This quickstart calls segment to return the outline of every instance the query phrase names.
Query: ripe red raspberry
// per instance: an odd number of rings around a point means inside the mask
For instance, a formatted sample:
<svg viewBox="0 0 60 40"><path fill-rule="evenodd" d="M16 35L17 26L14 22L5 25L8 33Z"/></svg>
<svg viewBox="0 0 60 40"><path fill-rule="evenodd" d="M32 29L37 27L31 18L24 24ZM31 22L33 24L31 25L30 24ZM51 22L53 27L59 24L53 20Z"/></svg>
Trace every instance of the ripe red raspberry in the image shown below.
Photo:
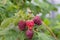
<svg viewBox="0 0 60 40"><path fill-rule="evenodd" d="M33 19L35 24L40 25L42 24L42 22L39 16L35 16L34 19Z"/></svg>
<svg viewBox="0 0 60 40"><path fill-rule="evenodd" d="M28 39L32 39L34 33L33 32L33 31L28 29L26 32L26 35Z"/></svg>
<svg viewBox="0 0 60 40"><path fill-rule="evenodd" d="M26 26L26 22L22 20L20 20L20 22L18 24L19 29L23 31L24 29L25 31Z"/></svg>
<svg viewBox="0 0 60 40"><path fill-rule="evenodd" d="M26 26L30 29L32 29L34 25L34 21L32 20L27 20L26 22Z"/></svg>

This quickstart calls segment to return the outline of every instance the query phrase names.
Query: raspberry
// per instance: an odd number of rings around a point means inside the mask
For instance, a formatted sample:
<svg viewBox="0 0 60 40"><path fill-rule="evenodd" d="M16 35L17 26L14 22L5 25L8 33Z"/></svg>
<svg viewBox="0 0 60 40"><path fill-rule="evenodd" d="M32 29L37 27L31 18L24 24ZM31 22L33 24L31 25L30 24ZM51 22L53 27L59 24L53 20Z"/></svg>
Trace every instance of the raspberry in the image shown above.
<svg viewBox="0 0 60 40"><path fill-rule="evenodd" d="M32 29L34 25L34 21L32 20L27 20L26 22L26 26L30 29Z"/></svg>
<svg viewBox="0 0 60 40"><path fill-rule="evenodd" d="M32 39L34 33L33 32L33 31L28 29L26 32L26 35L28 39Z"/></svg>
<svg viewBox="0 0 60 40"><path fill-rule="evenodd" d="M26 22L22 20L20 20L20 22L18 24L19 29L23 31L24 29L25 31L26 23Z"/></svg>
<svg viewBox="0 0 60 40"><path fill-rule="evenodd" d="M34 19L33 19L35 24L40 25L42 24L42 22L39 16L35 16Z"/></svg>

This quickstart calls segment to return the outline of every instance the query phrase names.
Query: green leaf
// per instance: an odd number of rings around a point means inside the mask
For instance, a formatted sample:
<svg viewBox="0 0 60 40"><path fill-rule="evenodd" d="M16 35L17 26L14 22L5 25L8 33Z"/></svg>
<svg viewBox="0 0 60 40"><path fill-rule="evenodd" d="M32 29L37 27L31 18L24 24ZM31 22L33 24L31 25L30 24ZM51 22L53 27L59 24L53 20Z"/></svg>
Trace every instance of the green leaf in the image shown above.
<svg viewBox="0 0 60 40"><path fill-rule="evenodd" d="M50 25L50 23L49 19L44 19L44 21L46 25Z"/></svg>
<svg viewBox="0 0 60 40"><path fill-rule="evenodd" d="M25 33L19 30L18 29L18 28L13 25L10 25L9 27L1 31L0 32L0 40L24 40L25 38Z"/></svg>
<svg viewBox="0 0 60 40"><path fill-rule="evenodd" d="M10 23L12 24L7 25L9 26L4 29L1 29L0 27L0 35L5 35L9 33L7 32L15 27L14 24Z"/></svg>
<svg viewBox="0 0 60 40"><path fill-rule="evenodd" d="M20 19L19 17L13 16L15 17L8 18L4 20L1 24L1 27L0 28L4 29L8 27L11 23L15 25L17 25Z"/></svg>
<svg viewBox="0 0 60 40"><path fill-rule="evenodd" d="M9 24L13 22L13 18L7 18L9 19L5 19L1 24L1 28L6 28Z"/></svg>
<svg viewBox="0 0 60 40"><path fill-rule="evenodd" d="M2 37L2 40L17 40L18 39L17 34L19 33L15 32L17 31L11 30L9 32L9 34L8 34L1 36L0 37ZM8 33L8 32L7 32L7 33Z"/></svg>
<svg viewBox="0 0 60 40"><path fill-rule="evenodd" d="M43 33L38 33L39 40L54 40L54 38Z"/></svg>

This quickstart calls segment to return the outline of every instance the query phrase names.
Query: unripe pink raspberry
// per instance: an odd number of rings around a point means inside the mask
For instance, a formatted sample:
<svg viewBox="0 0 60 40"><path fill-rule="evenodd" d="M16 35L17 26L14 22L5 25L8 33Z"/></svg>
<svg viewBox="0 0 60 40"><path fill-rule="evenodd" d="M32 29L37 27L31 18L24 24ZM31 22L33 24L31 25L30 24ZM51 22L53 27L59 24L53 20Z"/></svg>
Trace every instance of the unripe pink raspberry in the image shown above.
<svg viewBox="0 0 60 40"><path fill-rule="evenodd" d="M35 16L34 19L33 19L35 24L40 25L42 24L42 22L39 16Z"/></svg>
<svg viewBox="0 0 60 40"><path fill-rule="evenodd" d="M26 22L22 20L20 20L18 24L19 29L23 31L24 29L25 31L26 26Z"/></svg>
<svg viewBox="0 0 60 40"><path fill-rule="evenodd" d="M32 39L34 33L33 32L33 31L28 29L26 32L26 35L28 39Z"/></svg>

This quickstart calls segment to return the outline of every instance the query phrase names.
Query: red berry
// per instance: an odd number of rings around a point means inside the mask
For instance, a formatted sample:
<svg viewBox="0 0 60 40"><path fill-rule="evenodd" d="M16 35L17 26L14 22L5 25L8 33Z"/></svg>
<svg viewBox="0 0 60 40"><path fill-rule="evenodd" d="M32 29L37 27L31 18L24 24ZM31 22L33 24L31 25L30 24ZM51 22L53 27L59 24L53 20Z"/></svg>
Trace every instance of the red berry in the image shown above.
<svg viewBox="0 0 60 40"><path fill-rule="evenodd" d="M20 22L18 24L19 29L21 30L25 30L26 24L26 22L22 20L20 20Z"/></svg>
<svg viewBox="0 0 60 40"><path fill-rule="evenodd" d="M39 16L35 16L34 19L33 19L35 24L40 25L42 24L42 22Z"/></svg>
<svg viewBox="0 0 60 40"><path fill-rule="evenodd" d="M28 39L32 39L34 33L33 32L33 31L28 29L26 32L26 35Z"/></svg>
<svg viewBox="0 0 60 40"><path fill-rule="evenodd" d="M26 22L26 26L30 29L32 29L34 25L34 21L32 20L27 20Z"/></svg>

